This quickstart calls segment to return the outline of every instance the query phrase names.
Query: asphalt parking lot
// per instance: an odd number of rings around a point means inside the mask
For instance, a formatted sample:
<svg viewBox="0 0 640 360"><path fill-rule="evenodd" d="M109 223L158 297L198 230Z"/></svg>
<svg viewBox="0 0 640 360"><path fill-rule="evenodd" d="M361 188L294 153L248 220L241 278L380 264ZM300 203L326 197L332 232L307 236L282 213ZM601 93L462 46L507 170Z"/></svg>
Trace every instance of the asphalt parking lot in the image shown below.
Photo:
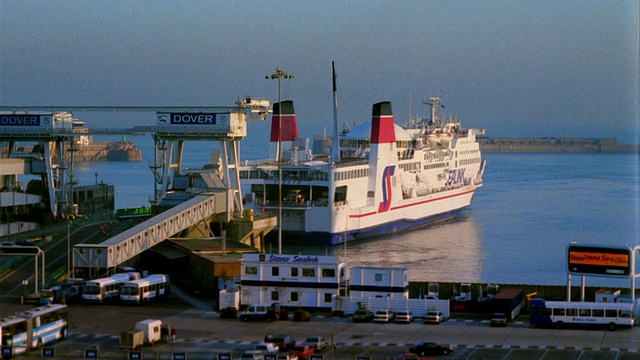
<svg viewBox="0 0 640 360"><path fill-rule="evenodd" d="M118 336L121 332L132 329L136 322L146 319L160 319L178 329L176 341L143 348L143 359L173 359L174 354L184 354L189 359L214 359L217 353L229 353L236 356L254 347L268 334L287 334L299 341L310 335L323 336L329 343L333 338L334 350L333 355L329 348L323 353L324 358L343 359L369 358L374 359L390 359L407 352L410 346L420 341L431 341L452 346L454 353L440 358L458 359L640 359L640 328L627 331L603 331L540 329L531 328L523 315L504 328L490 327L488 317L481 315L454 315L452 319L439 325L424 325L420 318L410 324L353 323L350 318L333 318L325 314L314 314L310 322L281 321L244 323L237 319L220 319L218 313L208 310L200 310L173 296L169 301L141 306L103 305L70 305L70 326L68 339L52 344L58 358L83 358L83 349L100 348L100 358L127 359L129 354L118 350ZM2 316L29 309L33 305L21 305L12 301L2 301ZM41 354L32 352L26 359L41 359Z"/></svg>

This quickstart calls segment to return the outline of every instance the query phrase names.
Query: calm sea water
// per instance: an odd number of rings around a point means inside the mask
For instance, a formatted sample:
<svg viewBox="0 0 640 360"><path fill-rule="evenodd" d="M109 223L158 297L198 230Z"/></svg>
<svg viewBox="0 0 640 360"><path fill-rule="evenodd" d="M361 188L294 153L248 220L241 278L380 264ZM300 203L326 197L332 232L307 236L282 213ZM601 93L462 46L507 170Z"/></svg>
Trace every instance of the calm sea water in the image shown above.
<svg viewBox="0 0 640 360"><path fill-rule="evenodd" d="M488 165L484 178L484 186L478 190L472 203L458 219L444 224L386 237L326 248L312 247L285 247L283 253L331 254L347 260L350 266L388 266L410 268L410 279L415 281L472 282L560 285L566 284L566 248L569 243L627 246L638 246L640 230L638 156L630 154L485 154ZM130 137L143 152L143 163L100 163L76 164L75 172L81 184L93 184L96 180L115 185L117 208L136 207L149 204L148 199L153 192L153 177L148 165L153 158L153 144L149 137ZM211 143L202 143L188 147L185 162L187 167L201 167L207 160L211 149L218 146ZM588 286L629 286L629 280L588 277ZM266 142L244 142L244 158L254 158L256 154L263 154ZM581 281L574 276L574 285Z"/></svg>

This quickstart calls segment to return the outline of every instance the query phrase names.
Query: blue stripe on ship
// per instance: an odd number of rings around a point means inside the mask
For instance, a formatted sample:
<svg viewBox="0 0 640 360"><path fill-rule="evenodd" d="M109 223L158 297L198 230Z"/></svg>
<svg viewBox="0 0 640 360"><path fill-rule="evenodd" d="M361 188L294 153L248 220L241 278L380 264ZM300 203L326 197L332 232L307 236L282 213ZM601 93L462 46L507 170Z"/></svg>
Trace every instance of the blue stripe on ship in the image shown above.
<svg viewBox="0 0 640 360"><path fill-rule="evenodd" d="M286 244L297 245L329 246L343 243L346 235L348 241L360 240L413 229L448 220L457 217L465 208L460 208L454 210L436 215L415 220L411 220L403 219L393 222L386 223L379 226L356 230L338 233L318 232L303 232L283 231L284 239ZM277 241L277 231L271 231L267 236L268 241Z"/></svg>

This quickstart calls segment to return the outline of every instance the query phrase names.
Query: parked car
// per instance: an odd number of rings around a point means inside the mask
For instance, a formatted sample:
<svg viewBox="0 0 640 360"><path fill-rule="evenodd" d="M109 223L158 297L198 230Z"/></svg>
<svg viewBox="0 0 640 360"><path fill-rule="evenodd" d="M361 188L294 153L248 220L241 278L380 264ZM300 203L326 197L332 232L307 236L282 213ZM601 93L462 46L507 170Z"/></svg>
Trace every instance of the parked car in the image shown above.
<svg viewBox="0 0 640 360"><path fill-rule="evenodd" d="M302 360L306 360L310 355L314 354L314 350L313 348L309 346L304 344L299 344L301 345L295 345L292 351L294 355L298 356L298 359Z"/></svg>
<svg viewBox="0 0 640 360"><path fill-rule="evenodd" d="M289 336L285 335L278 335L274 336L270 339L265 339L265 342L270 342L275 346L273 347L277 346L279 350L277 351L282 352L287 352L293 349L296 343L295 339Z"/></svg>
<svg viewBox="0 0 640 360"><path fill-rule="evenodd" d="M422 356L427 355L446 355L453 352L453 348L448 346L440 345L436 343L432 342L420 342L409 348L409 352Z"/></svg>
<svg viewBox="0 0 640 360"><path fill-rule="evenodd" d="M220 310L220 318L236 318L237 316L237 309L234 307L227 307Z"/></svg>
<svg viewBox="0 0 640 360"><path fill-rule="evenodd" d="M493 313L490 322L490 326L495 327L506 327L507 325L507 318L505 314L503 313Z"/></svg>
<svg viewBox="0 0 640 360"><path fill-rule="evenodd" d="M298 360L298 356L292 353L280 353L282 354L278 354L277 359L278 360Z"/></svg>
<svg viewBox="0 0 640 360"><path fill-rule="evenodd" d="M393 320L397 323L409 323L413 322L414 318L413 312L405 310L403 311L398 311L395 315L395 320Z"/></svg>
<svg viewBox="0 0 640 360"><path fill-rule="evenodd" d="M403 354L399 355L394 359L399 360L428 360L432 358L426 358L422 357L419 355L411 353L407 353L409 354Z"/></svg>
<svg viewBox="0 0 640 360"><path fill-rule="evenodd" d="M424 323L427 324L439 324L443 321L445 320L443 313L438 311L428 311L425 316L424 319Z"/></svg>
<svg viewBox="0 0 640 360"><path fill-rule="evenodd" d="M15 243L16 245L23 246L35 246L36 244L31 242L31 241L24 239L18 239Z"/></svg>
<svg viewBox="0 0 640 360"><path fill-rule="evenodd" d="M353 322L368 322L373 320L374 318L374 313L371 311L367 309L359 309L354 312L353 317Z"/></svg>
<svg viewBox="0 0 640 360"><path fill-rule="evenodd" d="M375 314L373 321L374 322L380 322L385 323L392 322L394 319L395 315L392 311L388 310L377 310Z"/></svg>
<svg viewBox="0 0 640 360"><path fill-rule="evenodd" d="M310 336L312 337L307 337L303 343L301 343L307 345L312 348L317 352L325 349L327 345L326 340L321 336Z"/></svg>
<svg viewBox="0 0 640 360"><path fill-rule="evenodd" d="M306 322L310 321L311 317L310 313L308 311L302 310L296 310L294 313L293 320L295 321Z"/></svg>
<svg viewBox="0 0 640 360"><path fill-rule="evenodd" d="M264 353L260 351L256 350L248 350L241 354L240 359L241 360L264 360Z"/></svg>
<svg viewBox="0 0 640 360"><path fill-rule="evenodd" d="M264 342L266 343L261 343L256 345L254 350L262 352L264 354L276 354L279 350L279 348L272 343Z"/></svg>
<svg viewBox="0 0 640 360"><path fill-rule="evenodd" d="M265 320L270 323L273 320L278 320L280 316L280 307L279 303L272 303L270 304L254 304L250 305L247 309L242 312L240 316L241 321L246 322L252 320Z"/></svg>

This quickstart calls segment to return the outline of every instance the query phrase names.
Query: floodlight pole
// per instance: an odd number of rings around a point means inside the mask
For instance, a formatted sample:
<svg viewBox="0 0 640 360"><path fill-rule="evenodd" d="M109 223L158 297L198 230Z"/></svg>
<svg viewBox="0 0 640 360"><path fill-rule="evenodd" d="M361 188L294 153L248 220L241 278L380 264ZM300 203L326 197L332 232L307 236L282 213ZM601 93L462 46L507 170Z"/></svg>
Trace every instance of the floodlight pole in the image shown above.
<svg viewBox="0 0 640 360"><path fill-rule="evenodd" d="M281 101L281 79L293 79L295 76L285 73L281 67L277 68L275 73L266 76L265 79L277 79L278 81L278 140L276 153L278 166L278 174L279 178L278 185L278 253L282 255L282 181L282 133L281 128L282 124L281 113L282 106Z"/></svg>

